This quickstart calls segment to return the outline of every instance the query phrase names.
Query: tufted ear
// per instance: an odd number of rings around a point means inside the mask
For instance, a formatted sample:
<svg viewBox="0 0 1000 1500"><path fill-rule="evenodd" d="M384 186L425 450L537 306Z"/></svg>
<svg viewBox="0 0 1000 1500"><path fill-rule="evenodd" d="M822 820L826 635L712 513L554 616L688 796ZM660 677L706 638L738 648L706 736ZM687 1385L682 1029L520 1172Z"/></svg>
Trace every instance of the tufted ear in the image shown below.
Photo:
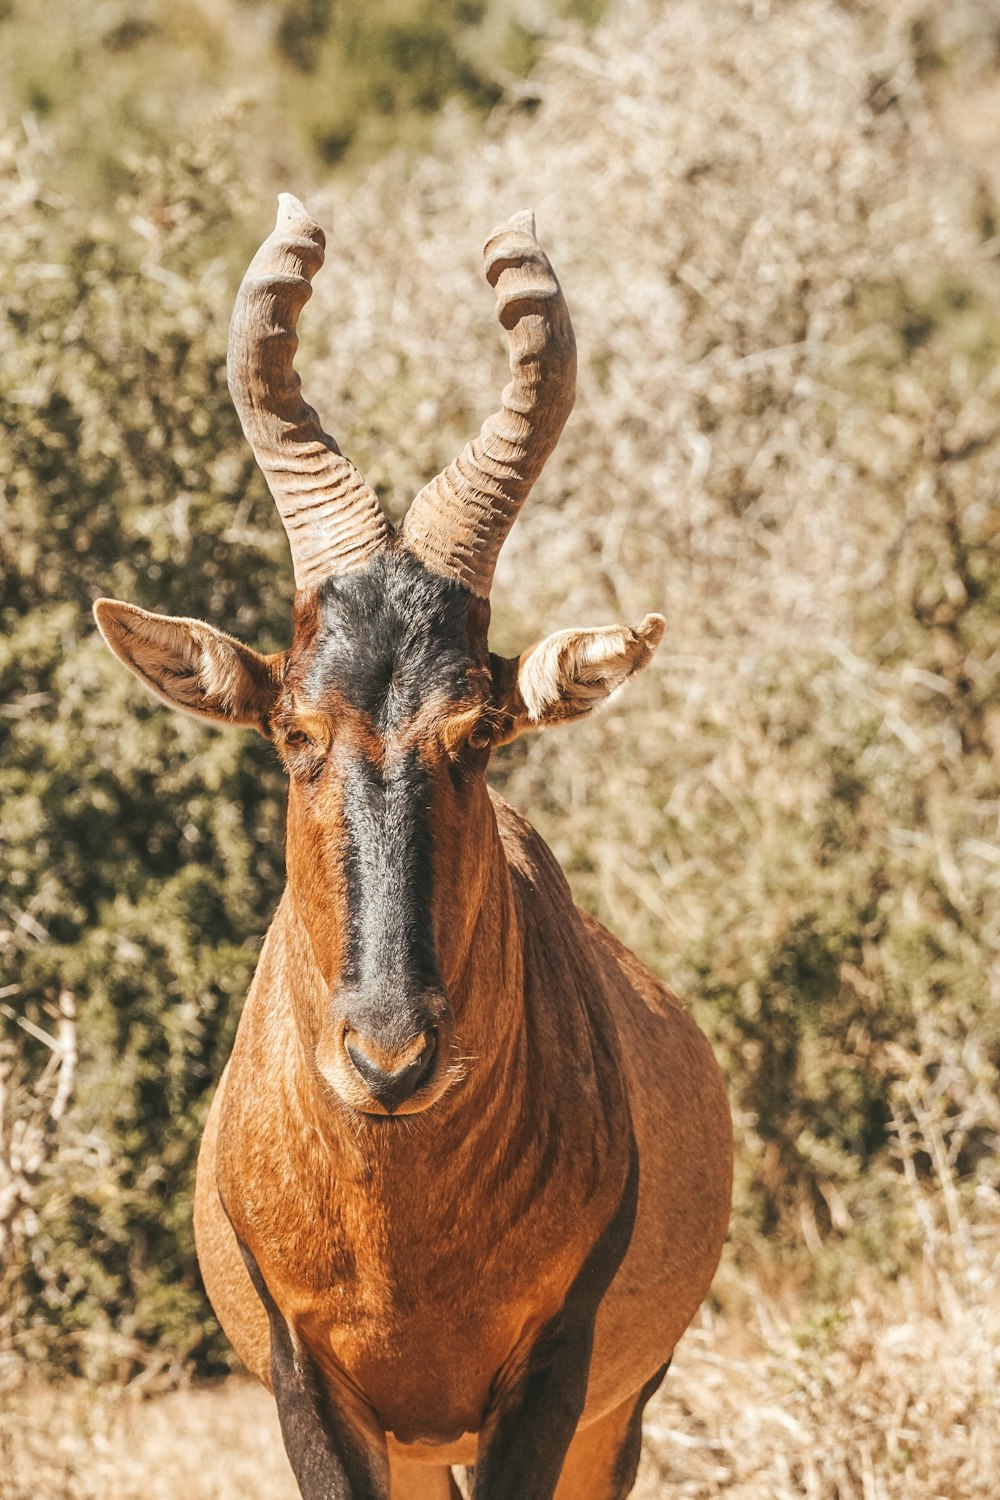
<svg viewBox="0 0 1000 1500"><path fill-rule="evenodd" d="M268 719L280 686L285 653L264 656L229 635L201 621L159 615L126 603L103 599L93 606L98 625L107 646L154 694L170 706L199 717L255 729L269 737Z"/></svg>
<svg viewBox="0 0 1000 1500"><path fill-rule="evenodd" d="M531 727L548 727L584 717L613 695L648 664L666 629L664 616L648 614L636 629L625 625L559 631L523 653L516 661L507 663L506 684L500 708L502 742Z"/></svg>

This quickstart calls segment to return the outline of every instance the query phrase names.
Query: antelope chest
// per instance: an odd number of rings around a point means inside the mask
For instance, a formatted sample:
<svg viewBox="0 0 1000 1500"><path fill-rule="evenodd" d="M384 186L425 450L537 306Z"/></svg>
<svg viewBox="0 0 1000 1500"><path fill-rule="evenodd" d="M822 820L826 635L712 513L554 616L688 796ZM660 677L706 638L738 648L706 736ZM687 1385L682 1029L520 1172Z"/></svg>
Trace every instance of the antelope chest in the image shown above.
<svg viewBox="0 0 1000 1500"><path fill-rule="evenodd" d="M298 1334L319 1362L343 1371L374 1406L383 1427L402 1443L451 1443L462 1433L476 1433L499 1383L510 1375L538 1328L556 1314L601 1224L589 1228L586 1211L569 1218L543 1197L532 1203L491 1205L476 1193L422 1216L388 1209L376 1202L358 1203L350 1244L328 1240L320 1257L298 1246L298 1261L289 1253L284 1264L300 1268L294 1278L274 1267L276 1302L287 1308Z"/></svg>
<svg viewBox="0 0 1000 1500"><path fill-rule="evenodd" d="M489 1220L478 1200L457 1223L439 1223L429 1214L419 1233L408 1219L395 1223L372 1204L357 1222L357 1238L348 1243L331 1234L326 1241L285 1245L274 1261L264 1252L261 1264L276 1301L303 1344L334 1384L345 1377L373 1407L383 1428L402 1444L449 1445L478 1430L498 1388L515 1375L539 1328L557 1313L587 1249L575 1232L564 1240L535 1221L540 1206L530 1206L515 1229Z"/></svg>
<svg viewBox="0 0 1000 1500"><path fill-rule="evenodd" d="M298 1159L268 1152L274 1133L263 1132L254 1156L240 1151L240 1175L227 1171L225 1130L218 1155L218 1178L233 1229L253 1254L275 1303L296 1337L333 1385L345 1381L373 1407L383 1428L402 1444L449 1445L478 1429L499 1387L515 1376L539 1329L557 1313L589 1250L613 1213L621 1190L616 1162L607 1162L599 1178L581 1175L580 1160L537 1143L538 1163L530 1149L494 1159L493 1176L481 1168L461 1179L442 1172L437 1187L425 1176L398 1175L391 1160L365 1161L320 1149L316 1135L301 1136Z"/></svg>
<svg viewBox="0 0 1000 1500"><path fill-rule="evenodd" d="M303 1341L335 1381L342 1370L376 1410L381 1426L401 1443L437 1446L455 1443L463 1434L478 1432L495 1389L495 1383L524 1334L527 1314L523 1297L512 1301L500 1290L491 1305L487 1295L477 1299L453 1293L438 1297L429 1292L423 1307L404 1313L390 1305L377 1317L348 1308L349 1317L331 1321L322 1303L299 1322Z"/></svg>

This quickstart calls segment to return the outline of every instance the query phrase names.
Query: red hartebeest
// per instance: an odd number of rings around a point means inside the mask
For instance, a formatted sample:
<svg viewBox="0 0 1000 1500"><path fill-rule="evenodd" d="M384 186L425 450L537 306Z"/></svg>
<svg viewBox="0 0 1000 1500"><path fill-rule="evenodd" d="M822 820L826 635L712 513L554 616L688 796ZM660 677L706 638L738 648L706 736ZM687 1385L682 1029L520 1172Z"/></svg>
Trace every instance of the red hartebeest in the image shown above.
<svg viewBox="0 0 1000 1500"><path fill-rule="evenodd" d="M417 497L398 532L388 524L377 498L301 398L293 365L297 319L323 258L324 236L299 203L283 196L276 229L257 254L241 287L230 335L229 386L288 533L295 565L294 634L290 650L265 657L211 626L100 600L96 616L109 647L164 701L205 718L254 727L273 740L288 770L287 881L209 1118L199 1162L195 1227L205 1283L222 1325L248 1367L273 1390L289 1457L304 1500L444 1500L459 1493L449 1467L474 1465L474 1500L610 1500L630 1492L638 1463L642 1411L710 1283L726 1232L731 1184L731 1128L721 1077L708 1045L681 1004L594 920L575 907L563 875L542 840L484 781L490 750L526 730L584 716L647 663L664 630L663 618L649 614L640 626L561 631L513 660L488 651L489 592L498 551L573 406L576 346L561 290L526 213L513 217L487 241L486 268L509 340L512 381L477 439Z"/></svg>

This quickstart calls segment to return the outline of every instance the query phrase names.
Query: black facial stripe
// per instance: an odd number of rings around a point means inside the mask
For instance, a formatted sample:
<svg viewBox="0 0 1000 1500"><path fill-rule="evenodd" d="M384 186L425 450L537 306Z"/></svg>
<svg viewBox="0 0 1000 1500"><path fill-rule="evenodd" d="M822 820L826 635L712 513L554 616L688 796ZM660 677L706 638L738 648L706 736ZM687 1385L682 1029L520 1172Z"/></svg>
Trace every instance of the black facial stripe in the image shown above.
<svg viewBox="0 0 1000 1500"><path fill-rule="evenodd" d="M469 593L457 581L436 577L406 551L379 553L367 567L327 580L319 593L320 621L316 643L303 684L308 695L318 702L330 687L351 705L368 715L379 732L387 733L403 726L433 693L460 699L466 691L473 650L469 637Z"/></svg>
<svg viewBox="0 0 1000 1500"><path fill-rule="evenodd" d="M456 581L438 577L400 547L390 547L361 568L332 577L318 588L302 618L307 625L293 653L283 688L293 711L304 704L318 715L347 713L348 724L329 766L341 783L348 913L344 968L334 1001L343 1020L390 1053L446 1018L448 1011L438 967L433 927L431 777L415 751L397 753L395 747L407 737L431 733L439 705L443 718L486 701L491 690L486 637L490 608Z"/></svg>
<svg viewBox="0 0 1000 1500"><path fill-rule="evenodd" d="M415 1007L427 992L441 990L434 942L430 776L414 751L410 750L385 771L360 755L343 774L344 818L347 836L348 925L347 966L342 983L353 992L350 1021L369 1036L388 1045L403 1045L420 1022Z"/></svg>

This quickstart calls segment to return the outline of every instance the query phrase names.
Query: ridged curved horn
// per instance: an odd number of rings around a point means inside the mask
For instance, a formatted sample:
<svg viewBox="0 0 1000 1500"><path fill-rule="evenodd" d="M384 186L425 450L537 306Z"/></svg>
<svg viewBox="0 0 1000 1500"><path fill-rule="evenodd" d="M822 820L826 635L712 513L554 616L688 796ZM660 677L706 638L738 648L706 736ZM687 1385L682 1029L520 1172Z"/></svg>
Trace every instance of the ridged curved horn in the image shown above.
<svg viewBox="0 0 1000 1500"><path fill-rule="evenodd" d="M389 526L374 492L323 429L315 411L304 401L293 362L298 345L296 330L299 313L312 292L311 280L324 261L325 235L300 202L288 194L280 194L276 228L255 255L239 289L230 327L227 373L230 392L248 442L272 492L289 539L297 589L313 587L331 575L362 565L387 542Z"/></svg>
<svg viewBox="0 0 1000 1500"><path fill-rule="evenodd" d="M456 578L477 596L488 597L499 551L529 491L556 442L572 408L575 392L576 350L571 320L557 279L535 236L533 214L522 210L493 232L484 248L486 277L497 293L497 315L509 338L511 381L503 391L501 411L487 419L480 432L457 459L418 494L404 520L401 534L405 546L435 573Z"/></svg>

